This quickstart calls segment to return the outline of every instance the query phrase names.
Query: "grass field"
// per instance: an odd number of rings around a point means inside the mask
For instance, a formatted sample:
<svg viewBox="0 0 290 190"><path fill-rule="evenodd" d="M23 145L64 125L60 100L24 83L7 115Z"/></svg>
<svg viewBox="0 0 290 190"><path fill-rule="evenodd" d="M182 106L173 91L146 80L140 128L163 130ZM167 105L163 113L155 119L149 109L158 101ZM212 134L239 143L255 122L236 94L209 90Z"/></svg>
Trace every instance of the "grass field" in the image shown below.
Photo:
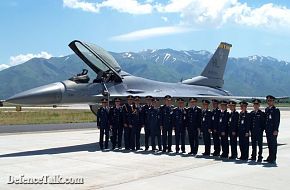
<svg viewBox="0 0 290 190"><path fill-rule="evenodd" d="M27 108L20 112L16 112L15 109L4 108L0 108L0 125L4 125L25 124L48 124L71 123L95 122L96 118L94 114L89 110L79 110L57 109L27 109ZM289 107L290 105L289 103L278 103L275 105L279 108L285 107ZM261 105L261 106L265 107L266 105L265 104ZM253 108L249 108L250 111ZM6 106L5 103L4 106Z"/></svg>
<svg viewBox="0 0 290 190"><path fill-rule="evenodd" d="M61 109L55 110L51 109L47 110L37 110L33 109L29 110L24 109L26 110L19 112L15 112L14 110L8 109L1 109L0 112L0 125L26 124L48 124L69 123L74 123L91 122L95 122L96 118L94 114L89 110L59 110Z"/></svg>

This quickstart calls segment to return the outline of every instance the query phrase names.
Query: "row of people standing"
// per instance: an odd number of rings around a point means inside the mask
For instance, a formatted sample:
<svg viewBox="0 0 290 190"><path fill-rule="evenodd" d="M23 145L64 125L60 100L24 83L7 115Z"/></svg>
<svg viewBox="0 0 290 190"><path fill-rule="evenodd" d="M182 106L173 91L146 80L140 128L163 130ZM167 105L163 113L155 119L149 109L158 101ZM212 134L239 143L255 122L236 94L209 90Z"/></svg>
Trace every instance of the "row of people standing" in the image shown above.
<svg viewBox="0 0 290 190"><path fill-rule="evenodd" d="M140 97L128 96L125 104L121 106L121 99L115 98L115 105L109 109L107 99L102 99L102 106L98 111L98 125L100 128L100 149L107 149L110 135L113 149L118 148L122 148L122 139L124 133L124 142L126 150L141 150L140 139L141 128L144 128L145 134L145 150L149 150L149 140L153 150L157 150L165 152L172 152L172 133L175 132L175 151L185 153L185 141L187 135L190 148L189 154L197 155L199 145L199 135L202 134L205 147L203 155L209 156L211 152L211 136L213 139L214 149L213 156L219 156L223 158L237 159L238 155L237 151L238 141L241 154L239 158L243 160L248 160L249 154L249 140L251 136L252 148L252 153L251 160L257 160L257 144L259 148L258 157L258 162L262 161L263 141L263 132L266 131L269 153L269 157L265 160L272 163L276 161L278 128L280 120L280 114L279 109L274 106L275 97L271 96L266 96L269 107L264 112L260 110L260 100L253 100L254 109L250 114L247 110L248 103L244 101L240 102L241 109L240 113L236 111L236 101L227 101L212 100L212 110L209 109L210 101L206 100L202 100L202 108L197 107L197 98L189 98L189 107L185 109L185 101L181 98L177 98L178 106L174 107L172 104L172 98L168 95L164 97L164 105L159 107L157 98L150 96L145 97L146 105L140 106ZM103 145L103 140L105 134L105 148ZM156 139L157 140L158 150L156 147ZM231 157L228 156L231 149ZM229 106L230 111L226 110Z"/></svg>

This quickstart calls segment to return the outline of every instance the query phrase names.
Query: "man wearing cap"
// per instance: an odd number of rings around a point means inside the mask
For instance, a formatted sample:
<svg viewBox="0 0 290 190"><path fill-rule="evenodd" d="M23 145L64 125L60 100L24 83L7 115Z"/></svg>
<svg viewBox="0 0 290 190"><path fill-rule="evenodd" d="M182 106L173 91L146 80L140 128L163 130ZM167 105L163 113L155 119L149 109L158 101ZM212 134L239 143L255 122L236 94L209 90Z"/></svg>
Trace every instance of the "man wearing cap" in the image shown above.
<svg viewBox="0 0 290 190"><path fill-rule="evenodd" d="M241 155L239 159L246 161L248 160L249 154L249 139L250 121L250 116L248 112L247 111L247 107L248 103L245 101L241 101L243 102L240 102L241 111L239 115L238 129L239 137L239 144Z"/></svg>
<svg viewBox="0 0 290 190"><path fill-rule="evenodd" d="M221 101L220 106L221 110L219 116L218 130L220 135L222 149L222 153L220 157L223 158L228 158L229 150L228 132L228 124L229 114L227 110L227 101Z"/></svg>
<svg viewBox="0 0 290 190"><path fill-rule="evenodd" d="M149 109L152 105L152 101L153 97L151 96L146 96L145 99L145 104L142 108L141 115L142 121L142 125L144 129L145 133L145 150L146 152L149 148L149 140L151 133L150 135L149 121L148 119Z"/></svg>
<svg viewBox="0 0 290 190"><path fill-rule="evenodd" d="M267 140L268 147L269 151L269 155L265 161L266 161L273 164L276 163L277 145L277 138L279 130L280 120L280 111L279 109L275 107L275 97L271 95L269 95L265 98L267 99L268 106L265 111L266 117L266 124L265 129Z"/></svg>
<svg viewBox="0 0 290 190"><path fill-rule="evenodd" d="M219 119L220 111L218 107L219 103L219 101L215 99L213 99L212 102L212 108L213 106L212 115L212 133L214 145L214 149L213 156L219 156L220 154L221 145L220 144L220 139L219 135L218 128Z"/></svg>
<svg viewBox="0 0 290 190"><path fill-rule="evenodd" d="M229 103L228 105L230 109L229 118L228 126L229 132L230 142L231 152L231 156L228 158L231 159L236 159L237 157L237 142L238 130L239 114L236 110L236 104L238 104L234 101L229 101Z"/></svg>
<svg viewBox="0 0 290 190"><path fill-rule="evenodd" d="M250 130L251 134L252 150L252 154L250 159L253 161L256 161L257 151L257 144L259 148L258 157L258 162L262 162L263 142L263 132L265 129L265 123L266 119L265 114L264 112L260 110L260 105L261 101L259 99L255 99L252 101L254 109L251 113L250 111Z"/></svg>
<svg viewBox="0 0 290 190"><path fill-rule="evenodd" d="M197 103L197 99L195 98L190 98L189 101L189 106L191 106L187 109L186 122L187 125L188 137L191 151L187 154L191 154L196 155L198 151L199 143L199 138L201 119L201 109L196 105Z"/></svg>
<svg viewBox="0 0 290 190"><path fill-rule="evenodd" d="M134 101L131 106L131 110L132 110L130 119L129 120L129 127L131 128L130 141L130 149L134 151L135 150L140 150L140 134L142 125L141 118L141 112L140 101L140 97L138 96L137 95L134 99Z"/></svg>
<svg viewBox="0 0 290 190"><path fill-rule="evenodd" d="M184 107L184 100L183 98L179 98L177 99L178 103L178 107L174 109L172 119L173 128L175 132L176 151L176 153L179 153L180 148L179 146L181 140L181 147L182 153L185 153L185 141L186 129L185 131L186 125L186 111Z"/></svg>
<svg viewBox="0 0 290 190"><path fill-rule="evenodd" d="M201 130L203 134L203 138L205 147L205 150L203 154L205 156L209 156L211 151L210 152L211 146L211 135L210 135L212 130L211 126L212 122L212 113L209 109L209 107L210 101L206 100L202 100L202 105L201 122Z"/></svg>
<svg viewBox="0 0 290 190"><path fill-rule="evenodd" d="M154 98L152 104L153 106L149 108L149 112L148 117L149 126L150 130L151 138L152 151L156 151L157 149L156 150L155 138L157 138L158 145L159 151L162 151L161 142L161 131L160 126L161 122L160 117L160 111L158 107L158 101L160 101L156 98Z"/></svg>
<svg viewBox="0 0 290 190"><path fill-rule="evenodd" d="M167 152L172 152L171 145L172 147L172 116L174 107L172 105L172 101L171 96L168 95L164 97L165 105L161 107L160 112L161 110L161 124L162 136L163 152L169 151Z"/></svg>
<svg viewBox="0 0 290 190"><path fill-rule="evenodd" d="M118 148L121 149L122 147L123 126L123 119L121 103L121 99L120 98L116 98L114 99L115 105L110 109L109 114L109 118L110 128L112 131L112 140L111 138L112 144L112 149L113 151L116 147L117 143L118 143Z"/></svg>
<svg viewBox="0 0 290 190"><path fill-rule="evenodd" d="M130 141L131 133L131 129L129 125L129 123L132 111L132 107L131 106L133 102L133 97L134 96L131 95L127 96L127 104L126 102L123 106L123 115L124 131L124 136L125 148L126 150L130 150Z"/></svg>
<svg viewBox="0 0 290 190"><path fill-rule="evenodd" d="M104 148L103 142L104 140L104 134L105 136L105 149L109 149L108 148L109 136L109 114L108 101L107 99L103 99L101 100L102 106L98 109L97 114L97 125L100 130L100 134L99 145L101 150L103 150Z"/></svg>

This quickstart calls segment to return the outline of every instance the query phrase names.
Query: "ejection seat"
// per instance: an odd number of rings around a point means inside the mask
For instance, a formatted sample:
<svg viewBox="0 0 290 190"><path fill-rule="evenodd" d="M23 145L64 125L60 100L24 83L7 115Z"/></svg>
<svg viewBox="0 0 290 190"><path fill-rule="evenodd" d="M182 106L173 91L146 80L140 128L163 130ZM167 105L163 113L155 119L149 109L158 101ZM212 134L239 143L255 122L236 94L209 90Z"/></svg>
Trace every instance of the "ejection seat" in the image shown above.
<svg viewBox="0 0 290 190"><path fill-rule="evenodd" d="M87 83L91 80L90 79L88 75L88 71L87 69L83 69L82 73L77 74L77 76L74 76L68 80L70 80L73 81L77 83Z"/></svg>

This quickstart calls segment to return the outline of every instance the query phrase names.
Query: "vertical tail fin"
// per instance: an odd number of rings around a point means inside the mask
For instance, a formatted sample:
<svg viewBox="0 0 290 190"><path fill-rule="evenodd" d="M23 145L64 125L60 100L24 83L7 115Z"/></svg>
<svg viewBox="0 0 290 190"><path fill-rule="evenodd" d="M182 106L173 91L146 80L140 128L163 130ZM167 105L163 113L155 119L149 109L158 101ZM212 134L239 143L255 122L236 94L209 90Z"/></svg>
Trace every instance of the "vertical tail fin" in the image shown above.
<svg viewBox="0 0 290 190"><path fill-rule="evenodd" d="M183 81L182 83L192 85L198 85L221 88L223 86L224 82L223 78L229 53L232 46L233 45L223 42L221 42L214 54L205 68L201 74L201 76L194 77L194 78Z"/></svg>
<svg viewBox="0 0 290 190"><path fill-rule="evenodd" d="M202 76L214 79L219 79L223 80L223 77L230 50L230 49L232 46L233 45L223 42L222 41L214 54L205 68L201 74L201 76Z"/></svg>

